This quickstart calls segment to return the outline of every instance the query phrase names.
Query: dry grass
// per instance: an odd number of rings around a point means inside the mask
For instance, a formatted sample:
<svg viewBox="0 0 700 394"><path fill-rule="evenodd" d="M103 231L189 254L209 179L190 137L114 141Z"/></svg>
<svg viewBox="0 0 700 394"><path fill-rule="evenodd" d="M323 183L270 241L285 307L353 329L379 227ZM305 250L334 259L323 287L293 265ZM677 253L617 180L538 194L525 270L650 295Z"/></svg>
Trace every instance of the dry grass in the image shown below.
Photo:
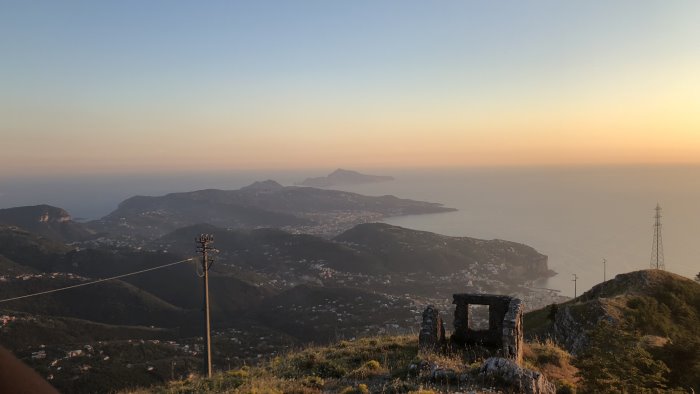
<svg viewBox="0 0 700 394"><path fill-rule="evenodd" d="M374 360L369 360L364 364L360 367L350 372L346 377L356 379L366 379L383 375L388 375L389 370L381 365L378 361Z"/></svg>
<svg viewBox="0 0 700 394"><path fill-rule="evenodd" d="M433 366L440 369L451 370L457 373L465 373L471 371L471 366L466 363L461 355L446 355L441 353L421 351L418 356L418 357L414 362L424 361Z"/></svg>
<svg viewBox="0 0 700 394"><path fill-rule="evenodd" d="M434 368L452 370L456 374L473 374L481 364L466 364L462 355L446 355L430 352L419 352L415 336L366 338L352 341L345 341L326 347L310 347L277 357L259 366L242 368L219 373L210 379L195 377L185 380L170 382L163 386L128 392L132 394L195 394L226 393L275 394L279 393L300 394L331 393L362 394L373 392L394 393L431 394L454 391L460 385L453 383L432 383L426 378ZM415 362L426 366L426 375L409 376L409 366ZM488 390L484 391L476 387L474 392L493 392Z"/></svg>
<svg viewBox="0 0 700 394"><path fill-rule="evenodd" d="M390 379L391 375L406 376L408 367L418 351L416 336L385 337L365 338L354 341L343 341L337 344L325 347L311 347L282 356L277 357L262 365L255 367L246 367L217 374L210 379L195 378L170 382L168 385L127 392L133 394L156 393L160 394L219 393L279 393L306 394L328 392L365 393L370 390L365 383L376 377Z"/></svg>
<svg viewBox="0 0 700 394"><path fill-rule="evenodd" d="M578 369L571 364L571 356L568 352L557 345L551 340L547 340L542 342L538 341L526 343L524 345L524 367L532 369L541 372L549 381L553 382L558 386L568 383L575 386L579 380L576 376Z"/></svg>

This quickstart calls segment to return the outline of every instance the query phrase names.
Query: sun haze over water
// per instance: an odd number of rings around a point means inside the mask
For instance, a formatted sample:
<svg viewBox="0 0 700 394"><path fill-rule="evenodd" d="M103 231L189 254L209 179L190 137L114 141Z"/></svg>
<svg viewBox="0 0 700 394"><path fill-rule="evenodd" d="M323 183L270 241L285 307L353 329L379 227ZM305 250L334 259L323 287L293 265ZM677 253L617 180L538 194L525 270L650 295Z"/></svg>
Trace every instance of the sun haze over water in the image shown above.
<svg viewBox="0 0 700 394"><path fill-rule="evenodd" d="M0 176L138 173L145 171L292 169L346 166L395 168L412 167L466 167L700 163L700 23L700 1L673 1L445 1L441 2L395 1L324 2L320 1L190 2L177 1L61 2L5 2L0 13L0 134L2 138Z"/></svg>

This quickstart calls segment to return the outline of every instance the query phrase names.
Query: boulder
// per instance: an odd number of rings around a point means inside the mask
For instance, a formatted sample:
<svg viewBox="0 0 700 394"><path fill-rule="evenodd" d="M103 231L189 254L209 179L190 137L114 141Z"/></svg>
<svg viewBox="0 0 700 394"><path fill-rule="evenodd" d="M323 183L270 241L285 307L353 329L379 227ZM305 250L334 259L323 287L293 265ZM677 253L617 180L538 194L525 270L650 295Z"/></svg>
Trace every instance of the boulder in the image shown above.
<svg viewBox="0 0 700 394"><path fill-rule="evenodd" d="M485 379L490 379L516 392L527 394L556 394L556 389L554 385L548 381L541 373L527 369L522 368L512 360L498 357L493 357L486 360L481 368L480 373Z"/></svg>

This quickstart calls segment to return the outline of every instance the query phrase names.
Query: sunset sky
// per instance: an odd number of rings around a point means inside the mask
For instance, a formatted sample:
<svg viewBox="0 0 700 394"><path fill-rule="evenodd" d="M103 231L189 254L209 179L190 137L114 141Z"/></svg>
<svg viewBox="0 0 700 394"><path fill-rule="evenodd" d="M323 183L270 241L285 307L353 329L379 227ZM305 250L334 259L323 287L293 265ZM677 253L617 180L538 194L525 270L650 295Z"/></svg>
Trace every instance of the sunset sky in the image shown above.
<svg viewBox="0 0 700 394"><path fill-rule="evenodd" d="M663 163L700 163L700 0L622 1L405 1L85 1L3 1L0 7L0 175L103 173L225 169L561 165Z"/></svg>

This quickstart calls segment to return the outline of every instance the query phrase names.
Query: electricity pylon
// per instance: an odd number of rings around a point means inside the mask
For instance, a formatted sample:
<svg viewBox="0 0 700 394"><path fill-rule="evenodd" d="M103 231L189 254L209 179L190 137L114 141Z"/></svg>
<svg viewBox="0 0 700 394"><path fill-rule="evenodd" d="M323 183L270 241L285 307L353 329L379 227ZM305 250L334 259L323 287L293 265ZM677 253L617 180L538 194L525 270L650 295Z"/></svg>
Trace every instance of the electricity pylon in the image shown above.
<svg viewBox="0 0 700 394"><path fill-rule="evenodd" d="M654 233L650 263L650 268L655 269L659 269L664 270L665 268L663 247L662 236L661 227L662 229L661 218L661 208L658 202L655 209L656 213L655 216Z"/></svg>

